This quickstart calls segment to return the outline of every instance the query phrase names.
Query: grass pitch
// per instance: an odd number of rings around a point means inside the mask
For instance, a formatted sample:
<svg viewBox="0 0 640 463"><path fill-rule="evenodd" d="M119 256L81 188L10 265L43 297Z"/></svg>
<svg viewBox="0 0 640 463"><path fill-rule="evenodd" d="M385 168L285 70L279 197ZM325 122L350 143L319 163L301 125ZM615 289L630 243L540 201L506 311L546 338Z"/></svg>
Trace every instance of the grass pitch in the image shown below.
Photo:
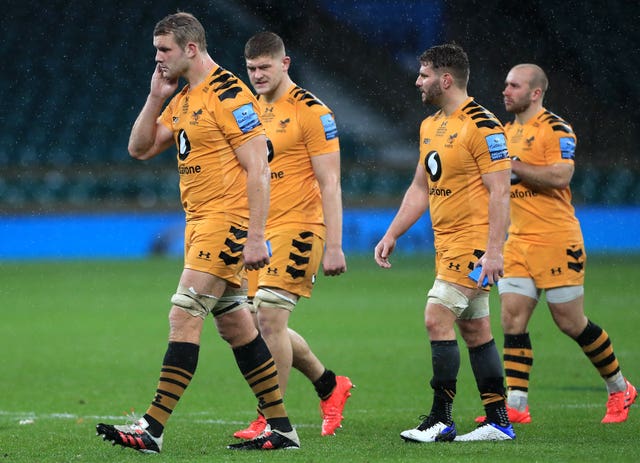
<svg viewBox="0 0 640 463"><path fill-rule="evenodd" d="M200 462L221 461L246 462L386 462L439 461L462 462L533 462L638 461L639 404L634 405L626 424L600 425L607 396L603 382L575 343L562 335L552 322L545 305L539 305L530 328L535 355L530 396L533 424L516 426L517 439L512 442L488 443L411 444L402 442L398 432L419 424L418 416L427 412L431 404L429 347L422 320L425 295L433 280L433 256L396 256L391 270L380 270L369 256L349 259L349 271L341 277L319 277L313 299L301 301L291 318L291 326L301 332L328 368L350 377L357 386L347 404L343 426L336 436L321 438L318 402L312 387L301 374L293 371L285 403L303 444L299 451L263 453L237 453L224 449L234 431L254 418L255 401L236 368L231 351L218 336L211 321L204 329L199 367L194 380L173 415L165 433L163 454L150 456L106 444L94 435L97 421L122 422L132 409L143 414L154 392L166 344L169 298L177 284L182 262L174 260L0 263L2 302L0 332L2 371L0 378L0 462ZM640 270L635 257L590 257L585 288L587 315L610 334L624 373L640 387L640 314L637 299ZM474 428L473 417L483 413L464 347L461 342L462 363L453 415L461 434ZM495 340L502 346L497 295L491 298Z"/></svg>

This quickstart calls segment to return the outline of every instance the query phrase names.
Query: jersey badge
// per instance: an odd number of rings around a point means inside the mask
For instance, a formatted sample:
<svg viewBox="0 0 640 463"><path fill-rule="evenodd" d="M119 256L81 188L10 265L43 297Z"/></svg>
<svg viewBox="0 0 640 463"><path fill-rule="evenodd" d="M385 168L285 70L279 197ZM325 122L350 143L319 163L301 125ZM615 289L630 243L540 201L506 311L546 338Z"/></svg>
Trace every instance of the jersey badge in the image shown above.
<svg viewBox="0 0 640 463"><path fill-rule="evenodd" d="M497 134L492 134L485 137L488 148L490 155L492 161L496 161L508 158L508 152L507 148L506 139L503 133L495 133Z"/></svg>
<svg viewBox="0 0 640 463"><path fill-rule="evenodd" d="M338 137L338 133L336 124L332 114L326 114L320 117L324 129L325 135L326 140L330 140L334 139Z"/></svg>
<svg viewBox="0 0 640 463"><path fill-rule="evenodd" d="M260 120L251 103L247 103L233 111L233 115L240 129L244 133L246 133L253 129L261 124Z"/></svg>
<svg viewBox="0 0 640 463"><path fill-rule="evenodd" d="M453 147L453 144L458 135L457 132L453 134L451 134L449 135L447 141L445 145L445 147L449 148Z"/></svg>
<svg viewBox="0 0 640 463"><path fill-rule="evenodd" d="M198 125L198 122L200 117L203 113L203 109L201 107L199 110L195 111L192 112L191 118L192 120L191 125Z"/></svg>
<svg viewBox="0 0 640 463"><path fill-rule="evenodd" d="M575 155L575 148L576 144L574 139L571 137L561 137L559 141L560 143L560 147L561 155L562 159L574 159Z"/></svg>

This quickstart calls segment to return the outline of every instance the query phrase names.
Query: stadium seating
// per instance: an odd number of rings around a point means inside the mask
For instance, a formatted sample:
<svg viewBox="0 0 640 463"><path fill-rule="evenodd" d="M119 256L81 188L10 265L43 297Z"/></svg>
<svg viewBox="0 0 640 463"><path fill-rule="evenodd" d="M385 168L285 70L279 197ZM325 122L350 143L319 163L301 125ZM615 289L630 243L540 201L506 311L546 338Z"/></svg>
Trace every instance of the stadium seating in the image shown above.
<svg viewBox="0 0 640 463"><path fill-rule="evenodd" d="M144 164L130 159L126 150L130 127L146 96L153 64L152 30L156 20L179 7L174 0L157 0L152 4L133 1L120 2L118 7L97 9L89 2L50 0L40 12L30 2L7 0L0 57L5 67L0 92L3 129L0 134L0 210L11 212L140 208L145 209L180 208L174 157L168 153ZM382 114L404 152L417 152L417 128L423 113L413 90L415 49L425 46L417 41L438 40L446 12L433 5L428 16L434 18L431 39L421 34L420 22L403 28L402 18L381 15L380 8L394 8L395 1L372 2L300 1L299 9L292 10L282 2L226 0L205 5L193 11L207 27L209 51L222 65L243 76L242 48L245 40L257 30L287 24L281 32L296 58L296 69L308 69L322 55L322 78L350 91L336 105L350 108L349 119L340 133L343 153L343 187L346 206L397 204L412 174L415 160L410 156L401 157L376 136L357 120L357 112ZM632 161L604 169L602 160L597 157L592 145L585 144L572 186L576 201L598 204L640 204L640 174ZM602 63L596 49L585 47L582 62ZM365 67L376 72L376 83L362 76ZM362 63L369 55L375 57L376 65ZM39 28L28 29L36 15ZM556 17L559 30L568 26ZM504 69L496 69L492 79L497 77ZM17 60L15 50L22 50Z"/></svg>

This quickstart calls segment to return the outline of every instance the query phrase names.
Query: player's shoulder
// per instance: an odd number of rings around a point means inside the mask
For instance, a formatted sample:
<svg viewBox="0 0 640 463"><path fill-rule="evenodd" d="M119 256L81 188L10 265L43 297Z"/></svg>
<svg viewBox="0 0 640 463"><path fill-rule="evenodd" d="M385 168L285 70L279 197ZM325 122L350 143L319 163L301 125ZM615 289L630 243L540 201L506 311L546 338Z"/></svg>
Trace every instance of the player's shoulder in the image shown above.
<svg viewBox="0 0 640 463"><path fill-rule="evenodd" d="M253 99L253 95L245 84L233 73L221 67L218 67L209 75L207 89L210 89L212 95L216 97L219 102L223 103L235 100L239 95Z"/></svg>
<svg viewBox="0 0 640 463"><path fill-rule="evenodd" d="M431 122L436 122L440 119L442 118L446 118L446 116L443 111L440 109L426 116L421 123L422 127L430 123Z"/></svg>
<svg viewBox="0 0 640 463"><path fill-rule="evenodd" d="M490 111L472 99L461 108L461 113L469 118L469 119L476 128L483 130L488 130L492 131L496 129L503 130L503 126L496 116Z"/></svg>
<svg viewBox="0 0 640 463"><path fill-rule="evenodd" d="M574 135L573 129L569 123L564 119L556 114L546 109L545 109L536 116L536 123L542 127L546 127L555 132Z"/></svg>
<svg viewBox="0 0 640 463"><path fill-rule="evenodd" d="M311 92L295 84L288 92L288 100L300 109L304 111L308 111L324 113L331 112L327 105L315 95Z"/></svg>

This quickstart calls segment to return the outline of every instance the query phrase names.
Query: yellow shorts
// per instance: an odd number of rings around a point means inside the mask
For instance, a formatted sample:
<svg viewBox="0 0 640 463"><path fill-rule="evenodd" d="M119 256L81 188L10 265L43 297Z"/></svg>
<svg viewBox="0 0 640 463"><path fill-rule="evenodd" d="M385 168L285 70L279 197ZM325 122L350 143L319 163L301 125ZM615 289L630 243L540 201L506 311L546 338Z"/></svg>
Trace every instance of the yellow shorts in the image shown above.
<svg viewBox="0 0 640 463"><path fill-rule="evenodd" d="M221 219L201 220L187 223L185 227L185 259L184 267L190 269L212 274L227 281L231 286L240 286L243 268L243 258L242 253L247 235L248 220L240 218L232 218L228 216L221 216Z"/></svg>
<svg viewBox="0 0 640 463"><path fill-rule="evenodd" d="M276 231L268 231L267 236L272 252L271 261L269 265L259 270L246 272L249 286L248 295L253 298L258 286L265 287L278 288L299 296L310 297L319 267L321 263L324 247L324 239L312 232L290 229L284 230L280 229Z"/></svg>
<svg viewBox="0 0 640 463"><path fill-rule="evenodd" d="M584 274L587 256L582 241L566 242L559 241L550 243L533 243L521 240L510 236L504 247L505 271L505 277L520 277L533 279L537 288L542 289L547 289L568 286L581 286L584 282Z"/></svg>
<svg viewBox="0 0 640 463"><path fill-rule="evenodd" d="M484 253L484 250L475 250L467 248L450 248L443 251L436 251L435 260L435 268L436 278L445 281L453 283L469 288L477 288L477 283L467 276L473 269L475 264Z"/></svg>

